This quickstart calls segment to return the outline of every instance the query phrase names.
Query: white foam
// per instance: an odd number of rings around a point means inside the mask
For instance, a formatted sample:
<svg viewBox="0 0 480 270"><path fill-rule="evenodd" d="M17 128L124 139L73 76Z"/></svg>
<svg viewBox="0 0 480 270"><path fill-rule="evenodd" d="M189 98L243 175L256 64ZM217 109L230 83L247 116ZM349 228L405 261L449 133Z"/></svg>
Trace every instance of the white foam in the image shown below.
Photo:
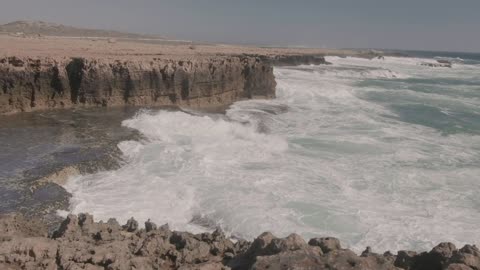
<svg viewBox="0 0 480 270"><path fill-rule="evenodd" d="M383 105L360 98L365 91L382 91L354 86L359 79L380 78L396 80L381 72L414 76L427 76L425 69L408 58L377 60L329 58L334 67L279 68L274 70L278 83L276 100L238 102L229 109L225 117L213 117L177 112L144 112L124 122L125 126L139 130L146 138L142 142L128 141L118 144L124 155L126 164L118 170L77 177L70 180L66 187L73 194L72 212L88 211L100 220L115 217L124 222L132 216L142 221L151 218L158 223L169 223L174 229L207 230L195 223L209 223L222 226L226 231L251 239L266 230L281 236L296 232L308 237L329 235L339 237L345 245L359 251L370 245L377 251L405 249L428 249L440 241L451 241L457 244L471 243L480 238L478 227L480 202L476 193L479 189L480 136L461 134L445 136L435 129L396 120L396 113ZM363 76L349 69L352 65L378 70ZM338 67L346 68L347 72L335 72ZM451 69L443 74L455 74Z"/></svg>

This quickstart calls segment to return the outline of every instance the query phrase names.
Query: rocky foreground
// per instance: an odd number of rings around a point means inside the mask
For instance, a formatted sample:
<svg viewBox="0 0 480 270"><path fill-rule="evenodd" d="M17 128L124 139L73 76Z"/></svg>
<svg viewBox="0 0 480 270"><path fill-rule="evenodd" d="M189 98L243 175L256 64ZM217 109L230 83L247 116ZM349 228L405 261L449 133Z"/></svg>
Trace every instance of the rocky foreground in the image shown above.
<svg viewBox="0 0 480 270"><path fill-rule="evenodd" d="M460 249L449 243L441 243L429 252L418 253L410 251L400 251L395 255L389 252L378 254L368 248L359 256L350 250L342 248L338 239L329 237L311 239L308 243L295 233L285 238L278 238L270 233L263 233L252 242L241 240L234 242L225 236L221 230L217 230L212 233L195 234L173 231L166 225L158 227L153 222L146 222L144 228L140 228L138 222L132 219L122 226L112 218L106 223L93 221L93 216L86 214L77 215L71 215L65 219L59 228L48 236L46 227L40 221L27 219L19 215L8 215L0 218L0 269L62 269L66 270L83 269L199 269L207 270L224 269L409 269L444 269L455 270L480 269L480 251L476 246L467 245Z"/></svg>

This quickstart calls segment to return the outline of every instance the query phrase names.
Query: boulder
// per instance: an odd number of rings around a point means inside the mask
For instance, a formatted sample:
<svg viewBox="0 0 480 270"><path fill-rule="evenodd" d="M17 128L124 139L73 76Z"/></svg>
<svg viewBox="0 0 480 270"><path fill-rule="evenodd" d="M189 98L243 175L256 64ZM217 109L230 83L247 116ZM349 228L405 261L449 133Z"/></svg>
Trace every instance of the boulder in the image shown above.
<svg viewBox="0 0 480 270"><path fill-rule="evenodd" d="M178 253L177 263L183 264L188 263L186 264L199 263L206 262L210 256L210 246L208 243L200 241L193 234L180 232L174 232L170 238L170 243L176 246Z"/></svg>
<svg viewBox="0 0 480 270"><path fill-rule="evenodd" d="M146 232L149 232L153 230L157 230L157 225L154 223L150 221L150 219L146 221L145 224L145 228Z"/></svg>
<svg viewBox="0 0 480 270"><path fill-rule="evenodd" d="M308 244L312 246L316 246L320 247L323 253L328 253L332 251L339 250L341 249L340 241L336 238L330 237L326 237L324 238L314 238L309 241Z"/></svg>
<svg viewBox="0 0 480 270"><path fill-rule="evenodd" d="M417 253L413 251L407 251L401 250L403 251L398 251L396 259L394 263L395 266L400 268L408 270L411 269L414 263L414 260L417 255Z"/></svg>
<svg viewBox="0 0 480 270"><path fill-rule="evenodd" d="M450 259L450 262L454 264L463 264L474 269L480 269L480 250L475 246L469 245L465 245L465 246L456 252L455 251Z"/></svg>
<svg viewBox="0 0 480 270"><path fill-rule="evenodd" d="M133 217L127 221L126 225L122 226L124 227L122 228L128 232L135 232L138 228L138 223Z"/></svg>

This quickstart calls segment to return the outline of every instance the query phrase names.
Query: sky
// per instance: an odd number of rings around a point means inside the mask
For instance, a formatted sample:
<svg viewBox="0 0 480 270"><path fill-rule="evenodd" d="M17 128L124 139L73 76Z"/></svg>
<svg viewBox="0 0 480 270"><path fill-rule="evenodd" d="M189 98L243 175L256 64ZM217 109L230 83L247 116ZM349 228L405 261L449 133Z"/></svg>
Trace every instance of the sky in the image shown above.
<svg viewBox="0 0 480 270"><path fill-rule="evenodd" d="M115 30L162 35L177 39L200 41L278 46L294 46L340 48L372 48L480 52L480 0L292 0L288 1L282 0L74 0L0 0L0 24L16 20L39 20L81 27Z"/></svg>

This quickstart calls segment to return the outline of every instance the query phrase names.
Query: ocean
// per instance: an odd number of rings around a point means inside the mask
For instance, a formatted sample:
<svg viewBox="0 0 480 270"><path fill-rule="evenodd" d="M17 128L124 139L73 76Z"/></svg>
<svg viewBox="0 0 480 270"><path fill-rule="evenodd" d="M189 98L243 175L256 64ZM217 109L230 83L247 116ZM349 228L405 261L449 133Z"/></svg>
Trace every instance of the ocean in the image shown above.
<svg viewBox="0 0 480 270"><path fill-rule="evenodd" d="M370 245L374 251L395 250L427 250L440 242L449 241L459 245L467 243L473 244L480 239L480 92L480 54L447 54L418 52L409 57L389 57L374 59L327 57L331 65L286 67L274 68L277 84L277 99L236 102L223 114L208 113L189 110L175 111L142 110L122 122L123 126L140 134L138 138L119 141L121 167L71 177L65 187L71 193L70 210L60 214L90 212L99 221L114 217L123 222L133 216L142 223L149 218L158 224L169 223L172 229L199 232L220 227L233 237L252 239L266 230L283 237L295 231L306 238L321 236L338 237L344 246L360 251ZM452 68L424 66L425 63L436 63L439 58L453 63Z"/></svg>

